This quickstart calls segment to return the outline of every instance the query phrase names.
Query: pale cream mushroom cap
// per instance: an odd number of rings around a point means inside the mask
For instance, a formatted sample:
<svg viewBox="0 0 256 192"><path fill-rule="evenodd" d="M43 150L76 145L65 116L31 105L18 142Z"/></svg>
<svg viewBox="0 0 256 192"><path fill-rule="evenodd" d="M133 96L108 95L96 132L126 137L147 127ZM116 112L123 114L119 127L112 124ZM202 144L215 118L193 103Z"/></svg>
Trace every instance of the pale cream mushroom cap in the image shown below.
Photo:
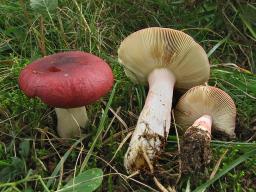
<svg viewBox="0 0 256 192"><path fill-rule="evenodd" d="M235 127L236 111L236 107L233 100L227 93L220 89L215 87L209 86L197 86L188 90L180 99L177 104L175 108L175 121L179 128L180 128L181 132L185 132L187 128L188 128L199 118L203 115L209 115L212 117L213 123L212 127L213 131L216 130L226 134L231 137L235 137L235 132L234 134Z"/></svg>
<svg viewBox="0 0 256 192"><path fill-rule="evenodd" d="M193 38L183 32L174 29L155 27L140 30L131 34L122 41L118 51L118 57L119 61L125 68L125 73L132 81L140 83L147 83L147 77L155 68L167 68L175 75L176 81L175 87L182 89L188 89L195 85L199 85L205 82L209 79L210 69L208 58L203 48L199 44L195 42Z"/></svg>

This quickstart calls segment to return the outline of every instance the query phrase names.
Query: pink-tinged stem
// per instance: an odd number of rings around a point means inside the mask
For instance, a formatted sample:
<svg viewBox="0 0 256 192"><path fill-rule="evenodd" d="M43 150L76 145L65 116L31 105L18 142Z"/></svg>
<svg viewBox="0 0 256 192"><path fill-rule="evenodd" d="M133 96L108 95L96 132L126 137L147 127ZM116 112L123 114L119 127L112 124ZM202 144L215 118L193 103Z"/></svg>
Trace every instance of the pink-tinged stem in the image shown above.
<svg viewBox="0 0 256 192"><path fill-rule="evenodd" d="M210 162L211 158L211 149L210 147L211 135L212 117L208 115L203 115L194 122L193 125L188 128L184 134L183 137L181 144L181 169L184 174L191 173L198 171L204 167Z"/></svg>
<svg viewBox="0 0 256 192"><path fill-rule="evenodd" d="M198 127L198 128L206 131L211 135L212 118L212 117L208 115L204 115L202 116L194 122L192 126L194 127Z"/></svg>
<svg viewBox="0 0 256 192"><path fill-rule="evenodd" d="M161 69L156 69L150 73L148 78L149 86L149 91L142 111L141 112L126 155L125 154L124 164L128 172L132 172L142 168L146 166L145 160L141 154L142 150L147 154L150 160L154 160L157 153L160 152L168 135L170 127L171 117L171 112L173 92L174 85L175 81L175 77L169 70L164 68L159 68Z"/></svg>

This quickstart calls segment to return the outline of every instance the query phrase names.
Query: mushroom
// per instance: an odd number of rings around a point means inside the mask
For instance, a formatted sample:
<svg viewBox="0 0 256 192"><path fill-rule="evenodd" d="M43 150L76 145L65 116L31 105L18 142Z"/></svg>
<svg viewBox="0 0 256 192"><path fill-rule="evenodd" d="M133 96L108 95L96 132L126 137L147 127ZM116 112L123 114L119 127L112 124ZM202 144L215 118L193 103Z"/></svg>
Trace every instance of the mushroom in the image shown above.
<svg viewBox="0 0 256 192"><path fill-rule="evenodd" d="M203 48L188 35L183 32L177 30L166 28L153 27L140 30L131 34L122 41L118 51L119 62L123 65L126 74L133 82L144 84L149 83L149 89L145 104L140 114L135 130L133 134L126 154L124 158L124 165L129 173L147 168L147 157L152 164L156 159L156 155L160 153L166 141L170 128L172 100L174 86L182 90L188 89L196 85L200 85L208 80L210 70L208 58ZM145 160L145 155L147 156Z"/></svg>
<svg viewBox="0 0 256 192"><path fill-rule="evenodd" d="M211 138L211 130L221 133L225 134L231 138L235 137L235 131L236 107L231 97L226 93L222 90L218 88L210 86L196 86L187 91L180 99L177 104L175 108L175 121L177 124L181 133L183 134L181 149L182 169L184 173L189 172L193 172L198 170L202 168L210 162L211 156L210 144Z"/></svg>
<svg viewBox="0 0 256 192"><path fill-rule="evenodd" d="M85 127L86 123L88 120L85 106L97 100L108 92L111 88L113 84L113 76L112 71L108 64L98 57L88 53L80 51L68 51L55 54L41 58L26 66L21 72L19 78L19 85L21 90L29 97L38 97L45 103L50 106L55 107L55 111L57 115L57 131L60 137L70 138L81 135L80 127Z"/></svg>

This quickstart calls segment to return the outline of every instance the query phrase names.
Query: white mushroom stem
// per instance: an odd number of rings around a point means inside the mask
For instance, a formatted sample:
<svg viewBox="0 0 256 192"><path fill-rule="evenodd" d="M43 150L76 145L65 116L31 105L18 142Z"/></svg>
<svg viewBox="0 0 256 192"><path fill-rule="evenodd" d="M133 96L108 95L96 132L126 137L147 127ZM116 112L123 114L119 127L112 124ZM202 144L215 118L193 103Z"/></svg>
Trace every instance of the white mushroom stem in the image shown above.
<svg viewBox="0 0 256 192"><path fill-rule="evenodd" d="M151 72L148 77L149 87L149 91L143 109L140 114L136 127L131 139L128 150L125 156L124 161L124 165L129 173L145 168L147 164L143 156L143 151L146 153L150 161L154 160L156 155L160 152L164 145L170 129L171 113L173 91L175 80L175 76L169 70L164 68L159 68L161 69L156 69Z"/></svg>
<svg viewBox="0 0 256 192"><path fill-rule="evenodd" d="M81 132L80 127L85 127L86 124L88 120L86 109L83 105L83 107L73 108L63 109L65 108L55 108L55 111L57 115L57 131L60 137L65 138L81 137Z"/></svg>
<svg viewBox="0 0 256 192"><path fill-rule="evenodd" d="M211 131L212 121L212 117L208 115L204 115L202 116L193 123L192 127L195 127L202 130L206 131L208 134L210 138L211 136Z"/></svg>

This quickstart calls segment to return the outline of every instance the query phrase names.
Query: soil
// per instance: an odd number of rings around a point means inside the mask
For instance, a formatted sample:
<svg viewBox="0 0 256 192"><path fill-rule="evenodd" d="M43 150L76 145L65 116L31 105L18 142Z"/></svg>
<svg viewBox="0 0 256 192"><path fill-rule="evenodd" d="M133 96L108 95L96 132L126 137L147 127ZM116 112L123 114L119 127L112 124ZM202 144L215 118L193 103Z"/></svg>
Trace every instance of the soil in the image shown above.
<svg viewBox="0 0 256 192"><path fill-rule="evenodd" d="M193 173L198 172L203 170L208 163L209 165L212 156L212 154L210 146L211 137L210 139L209 133L196 127L190 127L185 133L182 139L181 144L181 169L183 174Z"/></svg>

